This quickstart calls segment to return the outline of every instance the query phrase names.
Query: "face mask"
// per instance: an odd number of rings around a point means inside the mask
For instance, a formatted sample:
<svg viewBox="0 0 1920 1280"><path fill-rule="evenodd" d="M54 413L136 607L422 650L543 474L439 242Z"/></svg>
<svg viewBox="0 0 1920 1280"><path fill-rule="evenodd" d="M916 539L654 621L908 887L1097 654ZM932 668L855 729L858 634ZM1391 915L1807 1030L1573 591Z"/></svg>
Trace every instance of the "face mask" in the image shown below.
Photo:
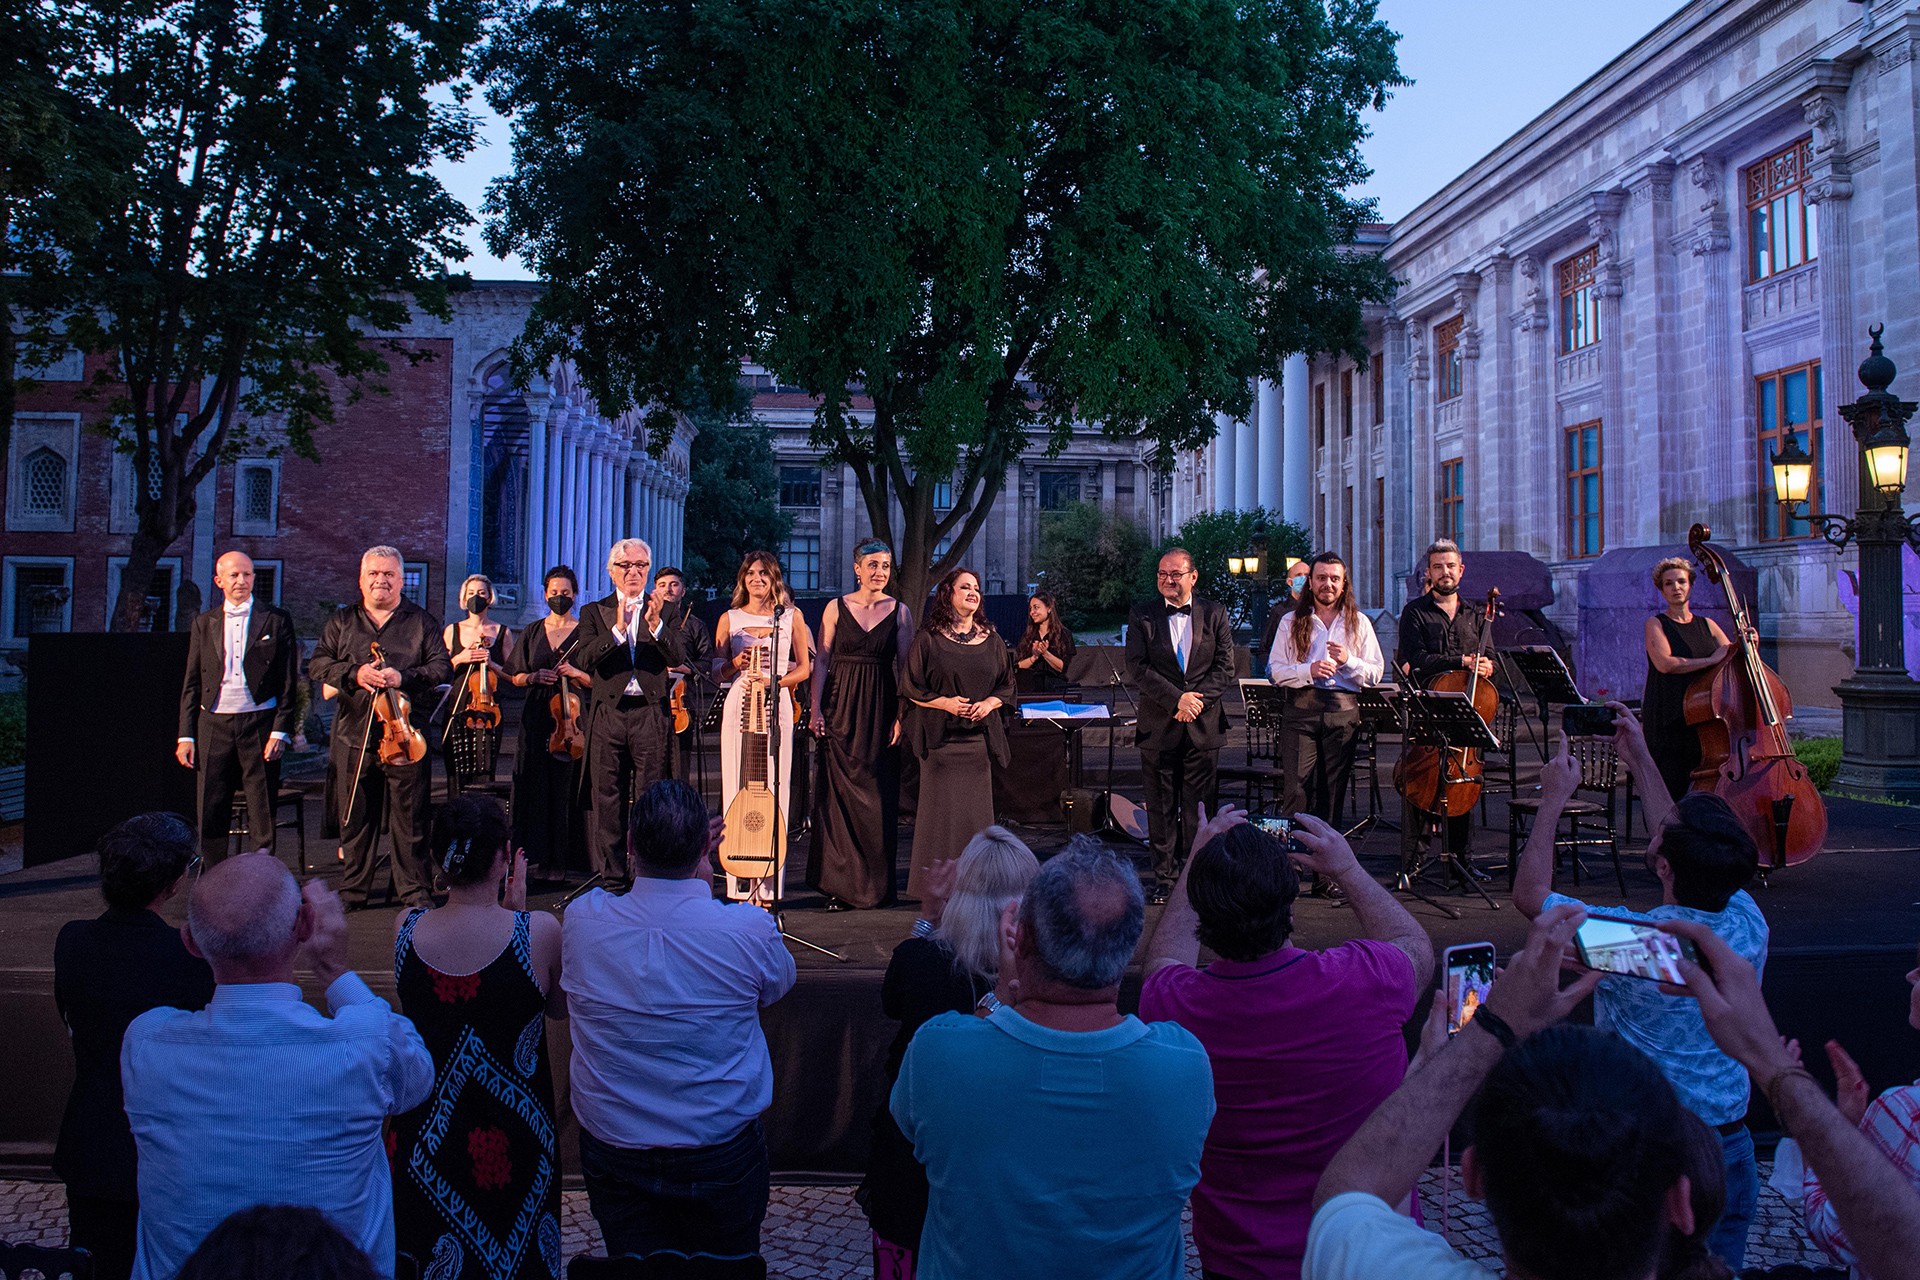
<svg viewBox="0 0 1920 1280"><path fill-rule="evenodd" d="M476 614L484 613L489 607L489 603L486 597L477 594L468 598L465 605L470 612Z"/></svg>
<svg viewBox="0 0 1920 1280"><path fill-rule="evenodd" d="M556 615L564 615L570 613L574 603L573 596L566 594L559 594L548 598L547 602L552 612Z"/></svg>

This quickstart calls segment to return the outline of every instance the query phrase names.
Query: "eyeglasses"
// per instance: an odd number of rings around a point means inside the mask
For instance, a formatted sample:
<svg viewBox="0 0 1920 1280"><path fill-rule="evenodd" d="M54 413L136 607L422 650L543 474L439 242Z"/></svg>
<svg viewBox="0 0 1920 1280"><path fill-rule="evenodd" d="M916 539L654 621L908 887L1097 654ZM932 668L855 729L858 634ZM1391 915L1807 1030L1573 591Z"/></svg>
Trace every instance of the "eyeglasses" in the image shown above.
<svg viewBox="0 0 1920 1280"><path fill-rule="evenodd" d="M1180 571L1159 571L1157 576L1161 581L1177 581L1197 572L1191 569Z"/></svg>
<svg viewBox="0 0 1920 1280"><path fill-rule="evenodd" d="M610 567L614 570L623 572L646 571L650 566L650 562L645 560L638 561L617 561L612 563Z"/></svg>

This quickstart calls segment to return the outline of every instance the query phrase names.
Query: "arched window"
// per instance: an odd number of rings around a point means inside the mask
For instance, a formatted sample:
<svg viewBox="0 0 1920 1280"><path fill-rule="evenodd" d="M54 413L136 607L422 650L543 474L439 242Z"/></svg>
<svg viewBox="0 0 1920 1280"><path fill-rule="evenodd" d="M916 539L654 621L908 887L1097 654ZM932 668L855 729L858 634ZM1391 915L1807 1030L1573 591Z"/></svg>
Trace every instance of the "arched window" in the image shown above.
<svg viewBox="0 0 1920 1280"><path fill-rule="evenodd" d="M523 397L512 384L509 365L502 361L484 376L480 420L479 572L487 574L497 585L519 583L525 571L527 493L529 446L529 417Z"/></svg>
<svg viewBox="0 0 1920 1280"><path fill-rule="evenodd" d="M52 449L44 446L29 454L23 461L21 492L25 514L38 518L65 520L68 489L68 463L64 457Z"/></svg>

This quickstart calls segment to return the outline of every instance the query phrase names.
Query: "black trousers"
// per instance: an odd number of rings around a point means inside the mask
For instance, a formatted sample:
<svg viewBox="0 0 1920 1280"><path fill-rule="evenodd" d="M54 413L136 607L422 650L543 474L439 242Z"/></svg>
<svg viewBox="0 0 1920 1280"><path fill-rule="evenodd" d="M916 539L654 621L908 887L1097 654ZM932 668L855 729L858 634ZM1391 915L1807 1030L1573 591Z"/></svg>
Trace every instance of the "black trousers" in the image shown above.
<svg viewBox="0 0 1920 1280"><path fill-rule="evenodd" d="M1159 751L1140 749L1154 875L1161 884L1170 885L1177 877L1199 823L1196 807L1203 802L1211 809L1216 802L1218 748L1200 748L1183 738L1173 748Z"/></svg>
<svg viewBox="0 0 1920 1280"><path fill-rule="evenodd" d="M1358 739L1360 719L1356 695L1344 690L1308 687L1289 690L1279 729L1279 759L1286 782L1283 804L1286 815L1304 812L1330 823L1343 805Z"/></svg>
<svg viewBox="0 0 1920 1280"><path fill-rule="evenodd" d="M754 1120L725 1142L703 1147L630 1149L605 1144L583 1129L580 1135L581 1166L593 1216L601 1229L609 1258L627 1254L643 1256L662 1250L735 1256L757 1254L770 1191L769 1157L760 1121Z"/></svg>
<svg viewBox="0 0 1920 1280"><path fill-rule="evenodd" d="M86 1249L93 1255L95 1280L127 1280L132 1271L137 1245L138 1202L131 1200L117 1200L76 1193L70 1186L67 1193L69 1224L69 1247Z"/></svg>
<svg viewBox="0 0 1920 1280"><path fill-rule="evenodd" d="M670 728L664 703L640 697L623 697L614 703L595 708L589 720L587 753L591 802L590 846L594 869L600 875L620 882L627 879L627 822L631 798L646 787L666 776Z"/></svg>
<svg viewBox="0 0 1920 1280"><path fill-rule="evenodd" d="M227 856L234 794L243 790L247 808L249 851L274 845L274 796L277 770L271 770L264 754L276 713L273 709L229 714L201 711L197 723L198 804L203 861L210 866Z"/></svg>
<svg viewBox="0 0 1920 1280"><path fill-rule="evenodd" d="M341 847L346 858L340 897L349 905L365 904L374 886L377 872L376 846L384 817L392 848L391 875L396 894L408 905L428 906L432 884L427 859L430 816L430 752L418 762L390 766L379 762L377 735L362 758L357 750L336 777L333 791L338 803L347 807L341 825ZM357 787L351 770L358 762L361 774Z"/></svg>

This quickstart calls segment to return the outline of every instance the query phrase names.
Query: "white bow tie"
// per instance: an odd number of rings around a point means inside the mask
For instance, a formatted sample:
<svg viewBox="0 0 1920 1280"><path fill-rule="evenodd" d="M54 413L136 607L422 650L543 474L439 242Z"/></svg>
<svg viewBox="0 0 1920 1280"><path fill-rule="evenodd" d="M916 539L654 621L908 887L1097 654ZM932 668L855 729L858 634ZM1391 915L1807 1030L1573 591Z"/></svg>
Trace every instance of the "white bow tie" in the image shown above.
<svg viewBox="0 0 1920 1280"><path fill-rule="evenodd" d="M224 614L229 618L235 618L244 617L250 614L250 606L239 608L227 607Z"/></svg>

